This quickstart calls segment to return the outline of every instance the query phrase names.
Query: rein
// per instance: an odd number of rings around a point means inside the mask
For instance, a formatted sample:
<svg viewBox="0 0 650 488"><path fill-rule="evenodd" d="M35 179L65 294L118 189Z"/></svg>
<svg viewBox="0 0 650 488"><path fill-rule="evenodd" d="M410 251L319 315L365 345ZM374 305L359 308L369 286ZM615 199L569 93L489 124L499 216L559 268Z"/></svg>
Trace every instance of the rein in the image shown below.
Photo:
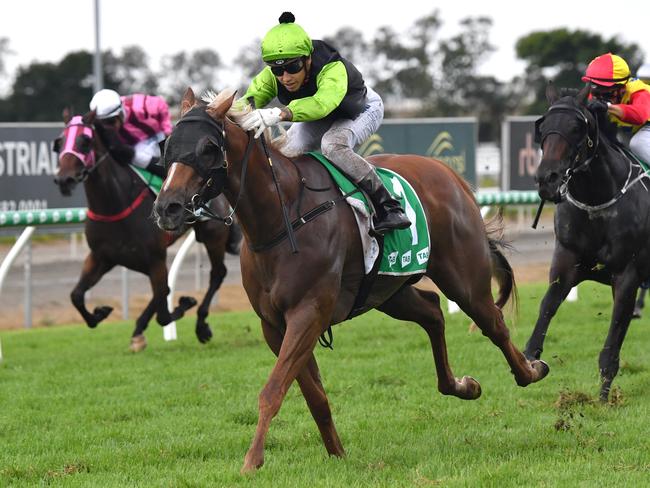
<svg viewBox="0 0 650 488"><path fill-rule="evenodd" d="M241 163L240 188L235 202L227 216L222 217L214 213L207 204L221 189L215 187L215 183L220 182L228 172L230 165L227 160L226 148L227 144L225 126L219 124L209 116L195 115L189 115L179 120L177 124L195 122L206 122L219 131L220 138L215 141L224 157L224 163L219 166L214 166L199 174L205 178L205 182L197 193L193 195L185 210L192 217L184 222L189 223L194 223L198 217L204 216L210 219L222 221L226 225L232 225L233 218L244 191L248 165L251 152L254 145L251 133L247 134L248 140ZM360 191L356 189L335 199L328 200L303 214L293 221L289 221L287 211L283 201L271 157L266 147L265 141L262 140L263 149L271 170L275 186L279 196L286 228L261 245L253 245L249 243L249 249L254 252L263 252L277 245L287 238L291 240L293 253L298 252L293 232L312 220L325 213L349 196ZM319 189L311 188L306 185L305 180L301 176L300 180L302 185L297 209L299 214L304 188L314 191L322 191L327 189ZM299 175L301 170L296 165Z"/></svg>
<svg viewBox="0 0 650 488"><path fill-rule="evenodd" d="M607 202L597 205L588 205L581 202L573 197L568 190L568 181L570 180L570 176L564 184L560 191L563 197L566 197L567 201L576 207L587 212L592 215L608 208L614 204L627 193L627 191L644 178L650 178L650 175L639 165L632 162L623 152L619 150L629 164L628 173L626 180L622 188ZM639 174L631 181L632 173L634 166L640 169ZM648 189L644 184L644 188L648 191Z"/></svg>
<svg viewBox="0 0 650 488"><path fill-rule="evenodd" d="M307 223L332 209L339 203L354 194L360 192L358 188L334 199L326 201L315 207L293 221L290 224L293 231L297 230ZM249 249L254 252L262 252L272 248L280 243L289 236L288 231L284 230L272 237L266 244L254 246L249 243Z"/></svg>

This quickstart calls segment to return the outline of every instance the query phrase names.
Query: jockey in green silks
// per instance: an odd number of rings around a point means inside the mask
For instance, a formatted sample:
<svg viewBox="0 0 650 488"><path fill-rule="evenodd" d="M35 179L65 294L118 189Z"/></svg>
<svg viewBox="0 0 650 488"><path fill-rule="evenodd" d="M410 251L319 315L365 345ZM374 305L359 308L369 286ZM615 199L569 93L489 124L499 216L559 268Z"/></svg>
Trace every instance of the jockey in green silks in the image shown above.
<svg viewBox="0 0 650 488"><path fill-rule="evenodd" d="M246 93L237 103L245 103L253 96L256 107L265 107L276 97L285 107L259 108L246 116L241 122L242 129L255 131L257 137L267 128L284 121L294 122L288 131L283 153L288 156L296 156L309 151L319 150L369 196L376 210L374 226L376 232L383 233L393 229L403 229L409 227L411 223L400 205L385 188L372 165L354 151L354 147L368 139L380 126L384 113L383 102L377 93L365 85L362 75L353 64L344 58L331 46L320 40L312 41L290 12L284 12L280 18L280 23L268 31L262 42L261 49L263 61L268 65L252 81Z"/></svg>

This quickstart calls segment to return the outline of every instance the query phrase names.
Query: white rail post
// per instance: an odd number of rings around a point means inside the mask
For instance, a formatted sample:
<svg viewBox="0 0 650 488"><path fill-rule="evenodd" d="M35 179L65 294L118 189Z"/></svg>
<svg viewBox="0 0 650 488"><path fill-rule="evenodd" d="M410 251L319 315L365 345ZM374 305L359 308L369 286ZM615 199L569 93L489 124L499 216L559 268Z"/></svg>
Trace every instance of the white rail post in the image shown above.
<svg viewBox="0 0 650 488"><path fill-rule="evenodd" d="M127 267L122 267L121 273L122 291L122 312L123 320L128 320L129 314L129 299L130 295L129 278L129 271Z"/></svg>
<svg viewBox="0 0 650 488"><path fill-rule="evenodd" d="M28 226L23 231L12 247L0 266L0 292L1 292L3 284L9 269L22 250L29 241L36 228L33 226Z"/></svg>
<svg viewBox="0 0 650 488"><path fill-rule="evenodd" d="M33 324L32 315L32 251L31 240L28 240L25 245L25 250L26 254L24 262L24 328L31 328Z"/></svg>
<svg viewBox="0 0 650 488"><path fill-rule="evenodd" d="M167 298L168 308L172 311L174 307L174 295L176 282L182 262L190 249L196 240L194 230L191 230L189 234L185 239L174 259L170 268L168 278L169 294ZM177 338L176 322L171 322L163 328L163 336L166 341L176 340Z"/></svg>

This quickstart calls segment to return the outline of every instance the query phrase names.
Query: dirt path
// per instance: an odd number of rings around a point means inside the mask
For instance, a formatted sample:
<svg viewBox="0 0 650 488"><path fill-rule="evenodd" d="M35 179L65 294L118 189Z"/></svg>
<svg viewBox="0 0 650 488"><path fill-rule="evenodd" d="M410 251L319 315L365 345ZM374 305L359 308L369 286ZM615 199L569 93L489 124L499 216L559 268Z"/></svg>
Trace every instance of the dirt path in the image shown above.
<svg viewBox="0 0 650 488"><path fill-rule="evenodd" d="M32 318L34 327L76 323L81 323L81 318L70 302L49 302L47 305L34 308ZM219 290L217 299L211 309L211 313L216 313L228 311L253 310L241 285L237 284L224 284ZM515 274L518 283L543 282L547 279L548 265L534 264L536 265L514 266ZM18 306L5 308L0 317L0 329L12 329L23 328L24 320L24 311L22 305ZM91 309L98 305L109 305L114 307L112 320L121 320L121 300L117 297L98 296L87 300L87 307ZM150 298L148 294L134 295L130 302L130 316L133 320L144 307ZM181 292L185 295L190 295L200 300L201 292Z"/></svg>

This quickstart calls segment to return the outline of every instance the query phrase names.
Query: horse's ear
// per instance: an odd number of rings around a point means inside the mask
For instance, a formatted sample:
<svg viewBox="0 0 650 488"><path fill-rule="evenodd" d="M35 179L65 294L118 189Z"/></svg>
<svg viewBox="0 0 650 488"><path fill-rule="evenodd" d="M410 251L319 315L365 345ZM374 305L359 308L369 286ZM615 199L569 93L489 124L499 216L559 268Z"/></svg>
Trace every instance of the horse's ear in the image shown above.
<svg viewBox="0 0 650 488"><path fill-rule="evenodd" d="M92 110L88 112L82 117L82 122L83 120L84 124L91 125L94 123L96 116L96 110Z"/></svg>
<svg viewBox="0 0 650 488"><path fill-rule="evenodd" d="M68 124L72 117L71 111L69 107L65 107L62 112L62 116L63 118L64 124Z"/></svg>
<svg viewBox="0 0 650 488"><path fill-rule="evenodd" d="M186 113L194 106L196 102L196 98L194 93L191 87L188 87L185 92L182 99L180 112L181 118Z"/></svg>
<svg viewBox="0 0 650 488"><path fill-rule="evenodd" d="M549 81L546 88L546 96L547 100L549 103L551 105L557 101L560 97L560 93L558 89L555 85L550 79Z"/></svg>
<svg viewBox="0 0 650 488"><path fill-rule="evenodd" d="M576 100L579 104L584 105L586 101L589 94L590 88L589 83L586 83L585 85L576 96Z"/></svg>
<svg viewBox="0 0 650 488"><path fill-rule="evenodd" d="M212 117L216 119L220 119L224 118L229 109L232 107L233 102L236 95L237 91L232 89L225 89L217 95L217 97L208 105L206 112Z"/></svg>

